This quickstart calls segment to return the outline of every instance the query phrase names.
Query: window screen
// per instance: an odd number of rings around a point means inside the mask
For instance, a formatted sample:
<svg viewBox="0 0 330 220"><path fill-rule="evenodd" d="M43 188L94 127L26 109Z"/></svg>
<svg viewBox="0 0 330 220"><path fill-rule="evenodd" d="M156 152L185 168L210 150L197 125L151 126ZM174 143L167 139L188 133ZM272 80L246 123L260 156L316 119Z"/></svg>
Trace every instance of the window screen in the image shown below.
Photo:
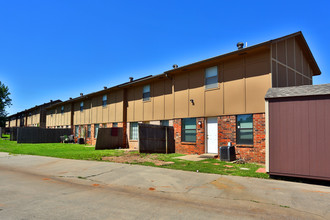
<svg viewBox="0 0 330 220"><path fill-rule="evenodd" d="M143 87L143 101L147 101L150 100L150 85L147 85Z"/></svg>
<svg viewBox="0 0 330 220"><path fill-rule="evenodd" d="M87 137L90 138L91 136L91 125L88 125Z"/></svg>
<svg viewBox="0 0 330 220"><path fill-rule="evenodd" d="M247 115L237 115L237 144L249 144L249 145L253 144L253 115L251 114Z"/></svg>
<svg viewBox="0 0 330 220"><path fill-rule="evenodd" d="M205 89L218 88L218 71L217 66L215 66L213 67L207 68L205 71Z"/></svg>
<svg viewBox="0 0 330 220"><path fill-rule="evenodd" d="M80 105L80 111L83 111L84 103L85 102L81 102Z"/></svg>
<svg viewBox="0 0 330 220"><path fill-rule="evenodd" d="M138 140L138 123L136 122L131 122L130 125L130 140Z"/></svg>
<svg viewBox="0 0 330 220"><path fill-rule="evenodd" d="M99 124L95 124L94 127L94 138L97 138L98 134L99 126Z"/></svg>
<svg viewBox="0 0 330 220"><path fill-rule="evenodd" d="M102 105L104 108L107 104L107 95L103 95L102 100Z"/></svg>
<svg viewBox="0 0 330 220"><path fill-rule="evenodd" d="M185 118L187 119L182 119L182 132L181 137L182 135L182 141L185 142L196 142L196 118Z"/></svg>

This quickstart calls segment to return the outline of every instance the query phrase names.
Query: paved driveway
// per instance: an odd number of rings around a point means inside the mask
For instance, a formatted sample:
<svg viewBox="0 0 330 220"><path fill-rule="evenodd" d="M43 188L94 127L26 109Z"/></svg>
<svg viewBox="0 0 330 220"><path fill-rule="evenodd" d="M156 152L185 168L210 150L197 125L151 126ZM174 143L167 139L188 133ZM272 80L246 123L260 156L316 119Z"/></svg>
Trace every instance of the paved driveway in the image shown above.
<svg viewBox="0 0 330 220"><path fill-rule="evenodd" d="M198 173L150 167L104 162L70 160L46 157L21 155L11 156L5 153L0 153L0 219L207 219L330 219L330 188L325 186L281 181Z"/></svg>

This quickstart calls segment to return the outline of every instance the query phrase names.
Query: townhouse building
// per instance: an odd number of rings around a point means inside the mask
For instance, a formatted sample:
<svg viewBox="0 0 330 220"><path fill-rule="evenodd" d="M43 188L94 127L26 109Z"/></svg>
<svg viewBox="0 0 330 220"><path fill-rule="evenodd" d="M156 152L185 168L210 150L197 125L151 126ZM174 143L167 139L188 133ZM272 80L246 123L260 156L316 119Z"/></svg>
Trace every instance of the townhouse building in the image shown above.
<svg viewBox="0 0 330 220"><path fill-rule="evenodd" d="M245 48L238 44L239 48L232 52L180 67L174 65L172 69L161 74L130 81L126 83L85 95L56 104L47 108L47 117L46 124L47 128L66 127L71 127L76 137L84 137L88 143L95 144L99 127L122 127L124 131L124 146L133 149L138 149L138 123L145 123L174 126L174 134L177 153L191 154L218 153L218 148L231 142L236 148L237 157L247 161L265 163L265 94L269 88L304 85L312 85L314 76L322 74L301 32L296 33Z"/></svg>
<svg viewBox="0 0 330 220"><path fill-rule="evenodd" d="M7 117L7 120L6 127L39 127L46 128L46 108L57 103L61 102L61 100L50 100L50 102L39 105L36 105L36 106L17 113L11 115Z"/></svg>

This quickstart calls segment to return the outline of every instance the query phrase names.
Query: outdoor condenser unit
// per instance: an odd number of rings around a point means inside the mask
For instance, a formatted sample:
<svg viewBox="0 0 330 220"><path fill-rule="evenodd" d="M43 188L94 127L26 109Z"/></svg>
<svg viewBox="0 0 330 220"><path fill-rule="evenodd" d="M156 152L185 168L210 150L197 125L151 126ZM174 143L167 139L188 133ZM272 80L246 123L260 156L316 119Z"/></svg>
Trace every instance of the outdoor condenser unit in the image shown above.
<svg viewBox="0 0 330 220"><path fill-rule="evenodd" d="M221 161L232 161L236 160L236 158L235 147L230 145L231 146L224 146L220 147L219 153L220 151L220 157L219 157Z"/></svg>

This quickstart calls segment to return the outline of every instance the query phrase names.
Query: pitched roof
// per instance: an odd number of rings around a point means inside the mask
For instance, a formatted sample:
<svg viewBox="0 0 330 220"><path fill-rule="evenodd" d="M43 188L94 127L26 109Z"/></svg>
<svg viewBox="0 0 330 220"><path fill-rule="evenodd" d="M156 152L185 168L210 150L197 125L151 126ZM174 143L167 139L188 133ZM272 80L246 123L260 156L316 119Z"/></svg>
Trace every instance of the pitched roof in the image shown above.
<svg viewBox="0 0 330 220"><path fill-rule="evenodd" d="M309 47L301 31L281 37L264 42L254 45L237 50L217 56L200 61L190 64L166 71L164 72L169 74L172 73L182 71L186 71L187 69L192 68L201 64L210 62L218 60L231 55L238 54L242 54L246 52L255 48L261 47L266 45L280 41L294 37L296 37L300 43L300 45L302 48L313 70L313 75L318 75L322 74Z"/></svg>
<svg viewBox="0 0 330 220"><path fill-rule="evenodd" d="M265 98L266 99L278 98L289 97L313 96L320 95L330 95L330 84L322 84L320 85L312 85L294 86L290 87L274 88L270 88L267 92Z"/></svg>
<svg viewBox="0 0 330 220"><path fill-rule="evenodd" d="M102 90L73 98L65 101L61 103L56 104L49 107L46 109L50 109L61 105L83 100L92 96L101 95L119 88L126 88L135 84L149 81L156 78L166 77L170 77L170 75L178 72L185 71L190 68L194 68L200 65L211 63L228 56L245 53L256 48L260 48L261 47L266 46L272 43L294 37L297 37L301 43L302 48L303 47L309 62L310 62L313 69L313 75L320 75L321 72L315 60L301 31L295 33L278 38L254 45L241 49L237 50L224 54L200 61L190 64L173 69L169 70L157 75L152 75L148 76L118 85Z"/></svg>

